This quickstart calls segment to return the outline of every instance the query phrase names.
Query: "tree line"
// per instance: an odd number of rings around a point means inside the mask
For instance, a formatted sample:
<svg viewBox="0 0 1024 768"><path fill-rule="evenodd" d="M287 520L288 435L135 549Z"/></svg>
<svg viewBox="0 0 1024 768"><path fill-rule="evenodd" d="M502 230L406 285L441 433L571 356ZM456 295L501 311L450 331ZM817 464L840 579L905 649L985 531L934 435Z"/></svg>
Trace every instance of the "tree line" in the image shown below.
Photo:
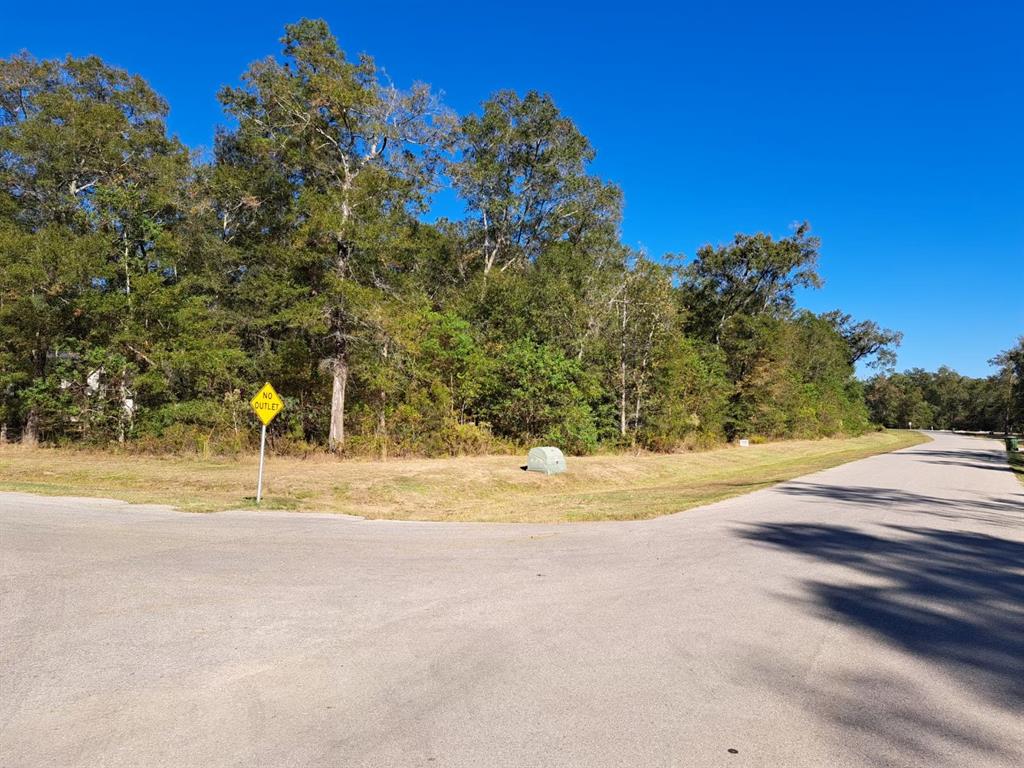
<svg viewBox="0 0 1024 768"><path fill-rule="evenodd" d="M1010 432L1024 430L1024 335L1015 345L989 361L998 368L996 374L983 378L966 377L945 366L932 373L918 368L899 373L880 374L867 381L866 398L873 422L890 427L913 427L973 431Z"/></svg>
<svg viewBox="0 0 1024 768"><path fill-rule="evenodd" d="M747 436L773 438L857 433L869 428L871 414L853 367L859 359L889 365L901 335L837 311L819 316L795 306L794 291L818 286L818 240L803 223L785 238L743 233L722 246L703 246L689 262L670 254L656 260L621 243L622 191L591 172L595 148L546 94L503 91L490 96L475 114L457 115L424 83L399 89L370 56L348 57L323 21L304 20L286 27L280 54L250 64L238 84L218 93L227 120L206 159L167 132L168 104L141 78L91 57L39 61L26 52L0 61L0 434L28 442L126 442L167 449L244 450L253 433L247 398L269 379L287 402L270 435L278 451L321 446L339 452L436 455L481 452L543 441L583 454L603 444L665 450ZM457 218L430 219L432 194L452 189L465 212Z"/></svg>

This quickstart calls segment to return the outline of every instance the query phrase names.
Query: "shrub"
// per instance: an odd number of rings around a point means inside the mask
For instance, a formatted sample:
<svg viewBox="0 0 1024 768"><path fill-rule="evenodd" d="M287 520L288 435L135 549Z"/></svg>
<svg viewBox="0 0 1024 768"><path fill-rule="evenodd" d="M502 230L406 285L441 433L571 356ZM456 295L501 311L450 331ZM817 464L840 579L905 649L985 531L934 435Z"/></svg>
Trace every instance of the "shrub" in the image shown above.
<svg viewBox="0 0 1024 768"><path fill-rule="evenodd" d="M598 394L598 388L576 360L567 358L560 349L521 338L500 354L496 365L483 390L481 410L498 435L525 444L542 438L570 452L590 452L597 443L597 429L591 404Z"/></svg>

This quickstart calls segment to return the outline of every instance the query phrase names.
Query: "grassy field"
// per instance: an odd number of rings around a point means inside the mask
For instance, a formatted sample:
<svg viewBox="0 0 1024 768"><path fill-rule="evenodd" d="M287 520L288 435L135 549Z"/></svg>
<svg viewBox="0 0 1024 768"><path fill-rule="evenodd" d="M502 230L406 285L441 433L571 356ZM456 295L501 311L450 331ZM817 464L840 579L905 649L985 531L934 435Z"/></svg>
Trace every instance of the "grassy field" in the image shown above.
<svg viewBox="0 0 1024 768"><path fill-rule="evenodd" d="M887 431L854 438L783 442L671 455L608 455L568 459L569 472L551 478L521 470L525 457L503 456L378 461L340 460L324 455L307 458L267 457L263 508L338 512L385 519L515 522L553 522L650 518L756 490L800 475L928 440L917 432ZM193 457L159 457L85 451L7 446L0 448L0 489L45 494L116 498L132 502L168 504L186 511L206 512L253 507L258 458L204 459Z"/></svg>
<svg viewBox="0 0 1024 768"><path fill-rule="evenodd" d="M1022 484L1024 484L1024 452L1008 452L1007 453L1009 463L1012 469Z"/></svg>

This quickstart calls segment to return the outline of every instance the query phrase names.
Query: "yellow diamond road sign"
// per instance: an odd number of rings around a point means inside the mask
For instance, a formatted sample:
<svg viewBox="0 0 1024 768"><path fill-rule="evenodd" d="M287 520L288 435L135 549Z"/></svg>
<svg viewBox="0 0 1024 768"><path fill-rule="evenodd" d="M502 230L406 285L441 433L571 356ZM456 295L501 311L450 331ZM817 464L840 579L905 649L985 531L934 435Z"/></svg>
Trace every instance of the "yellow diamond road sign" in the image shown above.
<svg viewBox="0 0 1024 768"><path fill-rule="evenodd" d="M252 399L250 403L258 418L266 425L270 423L284 408L284 403L268 381L264 386Z"/></svg>

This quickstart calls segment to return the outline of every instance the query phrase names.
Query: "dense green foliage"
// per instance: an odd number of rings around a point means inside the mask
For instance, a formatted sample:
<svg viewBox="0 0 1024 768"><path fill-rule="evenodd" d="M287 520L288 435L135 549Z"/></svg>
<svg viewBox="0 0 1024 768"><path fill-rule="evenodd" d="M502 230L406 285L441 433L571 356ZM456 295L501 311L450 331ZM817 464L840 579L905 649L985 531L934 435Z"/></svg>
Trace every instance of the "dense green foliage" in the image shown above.
<svg viewBox="0 0 1024 768"><path fill-rule="evenodd" d="M277 450L318 446L351 452L453 454L540 441L585 454L602 444L664 450L746 436L789 437L861 432L870 424L862 387L854 378L854 363L867 357L886 364L900 335L837 312L816 316L795 306L794 290L818 285L818 242L805 223L781 240L760 232L700 250L689 263L633 252L619 238L622 193L590 172L595 149L546 94L500 92L485 101L479 114L455 116L422 83L402 91L366 56L350 60L321 21L304 20L286 28L281 56L254 62L220 97L230 127L219 130L212 158L203 162L166 131L167 104L143 81L94 58L39 62L25 53L0 62L0 423L5 434L29 441L129 441L174 449L247 447L255 431L246 400L269 379L288 404L270 431ZM460 220L429 219L430 195L445 186L464 204ZM877 405L879 388L896 377L871 382L877 420L902 424L905 406Z"/></svg>

